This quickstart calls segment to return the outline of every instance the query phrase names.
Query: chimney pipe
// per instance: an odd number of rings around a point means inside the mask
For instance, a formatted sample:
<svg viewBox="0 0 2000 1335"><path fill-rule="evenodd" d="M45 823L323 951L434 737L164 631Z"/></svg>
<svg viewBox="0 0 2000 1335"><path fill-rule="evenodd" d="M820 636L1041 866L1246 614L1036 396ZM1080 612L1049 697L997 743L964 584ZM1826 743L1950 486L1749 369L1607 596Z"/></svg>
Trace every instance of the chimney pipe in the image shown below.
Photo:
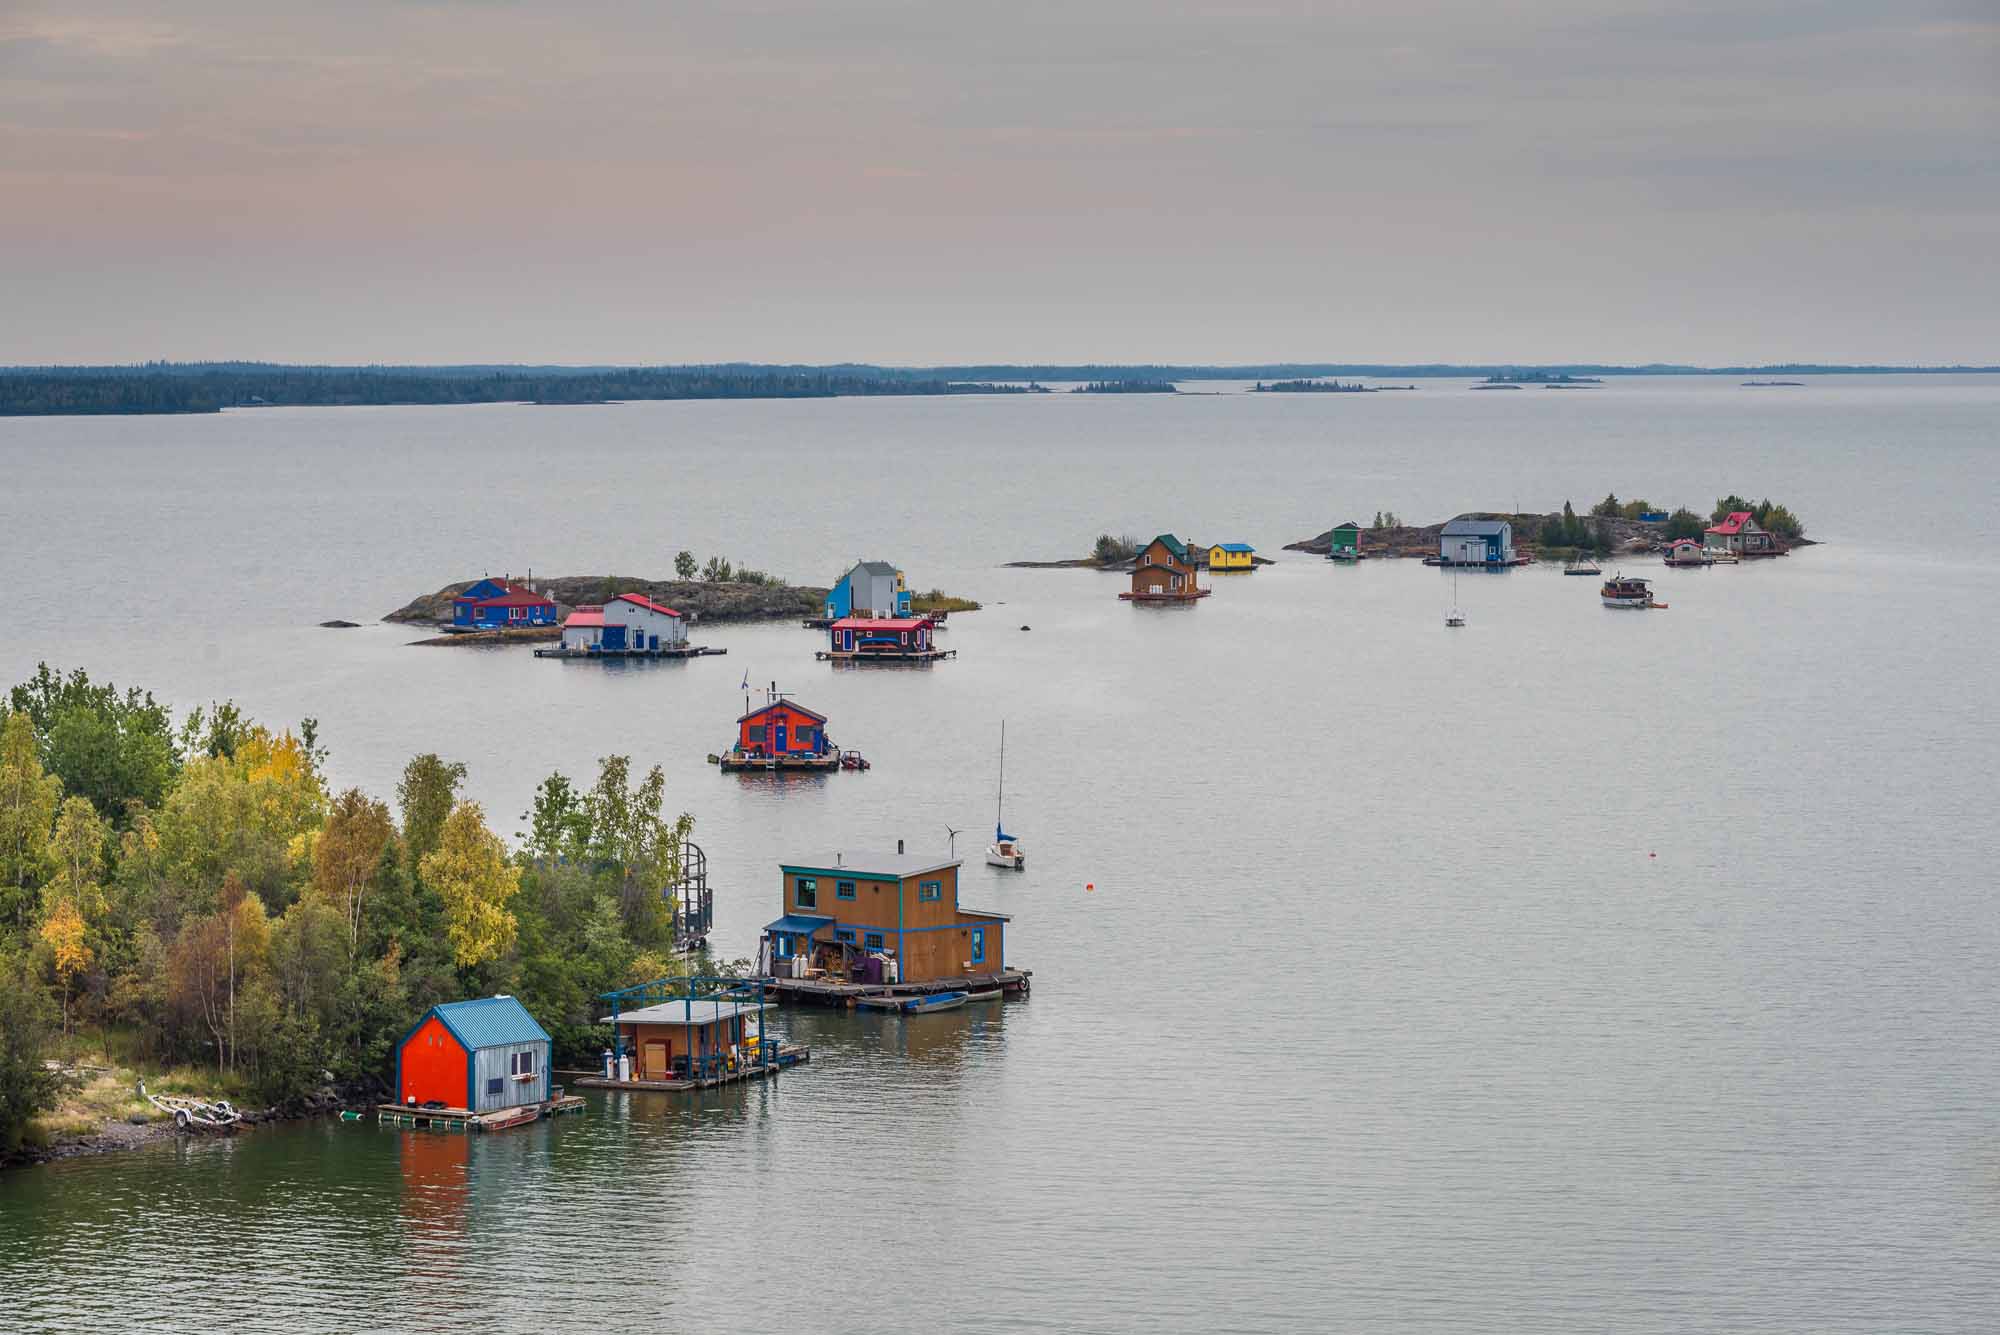
<svg viewBox="0 0 2000 1335"><path fill-rule="evenodd" d="M902 839L898 839L897 844L897 851L898 855L902 855L904 852L904 842Z"/></svg>

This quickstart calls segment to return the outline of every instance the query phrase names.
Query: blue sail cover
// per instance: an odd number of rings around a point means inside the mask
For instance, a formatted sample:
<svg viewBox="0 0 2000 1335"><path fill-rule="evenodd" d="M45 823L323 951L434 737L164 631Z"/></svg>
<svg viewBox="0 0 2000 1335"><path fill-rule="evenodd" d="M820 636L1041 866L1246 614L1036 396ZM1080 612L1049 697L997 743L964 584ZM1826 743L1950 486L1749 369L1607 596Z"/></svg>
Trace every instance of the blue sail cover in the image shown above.
<svg viewBox="0 0 2000 1335"><path fill-rule="evenodd" d="M1012 841L1014 837L1005 832L1001 824L996 821L996 829L995 838L996 842L1007 842Z"/></svg>

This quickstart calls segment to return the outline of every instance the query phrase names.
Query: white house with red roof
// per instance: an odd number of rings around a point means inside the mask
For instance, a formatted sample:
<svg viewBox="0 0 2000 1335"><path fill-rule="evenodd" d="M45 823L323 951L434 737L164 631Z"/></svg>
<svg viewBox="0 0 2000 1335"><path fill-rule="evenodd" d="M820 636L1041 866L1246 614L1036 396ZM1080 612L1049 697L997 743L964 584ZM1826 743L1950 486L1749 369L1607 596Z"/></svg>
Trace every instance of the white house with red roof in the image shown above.
<svg viewBox="0 0 2000 1335"><path fill-rule="evenodd" d="M1750 511L1739 511L1728 514L1724 520L1705 530L1703 544L1706 548L1732 552L1742 556L1775 555L1785 550L1777 536L1760 526Z"/></svg>
<svg viewBox="0 0 2000 1335"><path fill-rule="evenodd" d="M615 653L648 653L681 649L687 644L687 619L679 612L636 593L624 593L601 605L577 607L562 624L562 644L565 651Z"/></svg>

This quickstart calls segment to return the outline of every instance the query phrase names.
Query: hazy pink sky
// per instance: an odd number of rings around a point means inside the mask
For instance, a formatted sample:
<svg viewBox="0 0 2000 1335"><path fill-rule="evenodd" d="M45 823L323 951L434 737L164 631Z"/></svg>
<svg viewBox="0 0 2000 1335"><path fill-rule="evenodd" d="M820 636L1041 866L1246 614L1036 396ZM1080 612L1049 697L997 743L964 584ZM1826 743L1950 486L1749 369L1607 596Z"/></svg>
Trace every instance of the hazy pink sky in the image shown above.
<svg viewBox="0 0 2000 1335"><path fill-rule="evenodd" d="M1101 0L604 3L199 0L162 4L0 2L0 363L235 357L307 361L564 361L1361 360L2000 361L2000 9L1990 0L1601 0L1196 4Z"/></svg>

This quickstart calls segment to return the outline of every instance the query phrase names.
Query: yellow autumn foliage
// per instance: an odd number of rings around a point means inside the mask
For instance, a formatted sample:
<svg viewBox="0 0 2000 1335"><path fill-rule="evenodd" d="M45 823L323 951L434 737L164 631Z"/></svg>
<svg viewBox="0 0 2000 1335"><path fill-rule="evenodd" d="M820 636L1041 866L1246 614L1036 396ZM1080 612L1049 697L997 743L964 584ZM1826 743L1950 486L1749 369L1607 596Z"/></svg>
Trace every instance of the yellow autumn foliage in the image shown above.
<svg viewBox="0 0 2000 1335"><path fill-rule="evenodd" d="M446 935L459 966L470 966L497 958L513 947L518 924L508 905L519 887L520 868L509 863L504 843L485 826L482 808L476 802L458 802L444 823L437 848L424 856L419 867L425 883L438 893L444 905Z"/></svg>

